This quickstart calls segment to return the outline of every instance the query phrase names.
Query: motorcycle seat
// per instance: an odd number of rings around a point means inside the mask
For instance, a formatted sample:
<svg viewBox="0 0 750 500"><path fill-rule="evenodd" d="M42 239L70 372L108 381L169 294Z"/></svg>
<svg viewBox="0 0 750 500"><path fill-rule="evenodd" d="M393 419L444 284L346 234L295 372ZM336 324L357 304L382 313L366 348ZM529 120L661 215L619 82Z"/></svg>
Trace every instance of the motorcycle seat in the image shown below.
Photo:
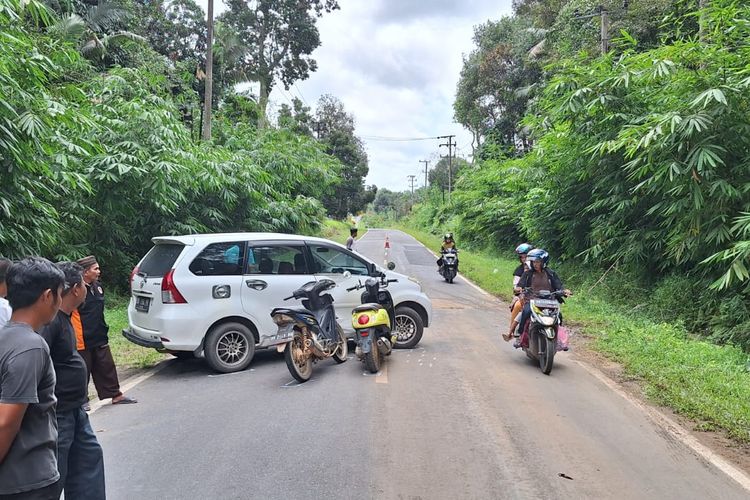
<svg viewBox="0 0 750 500"><path fill-rule="evenodd" d="M358 306L353 309L353 313L357 313L364 312L372 310L379 310L385 308L381 305L376 303L366 303L359 306Z"/></svg>

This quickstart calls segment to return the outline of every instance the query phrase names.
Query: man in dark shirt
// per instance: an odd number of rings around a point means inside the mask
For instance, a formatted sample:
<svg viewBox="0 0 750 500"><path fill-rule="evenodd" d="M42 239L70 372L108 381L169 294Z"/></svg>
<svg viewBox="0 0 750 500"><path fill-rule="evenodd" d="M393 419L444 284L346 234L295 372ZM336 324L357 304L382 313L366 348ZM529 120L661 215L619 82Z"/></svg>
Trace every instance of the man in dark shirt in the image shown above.
<svg viewBox="0 0 750 500"><path fill-rule="evenodd" d="M105 500L105 481L103 455L102 450L91 427L88 416L82 407L87 401L88 380L87 369L84 361L77 351L75 333L69 317L86 299L86 289L82 275L83 269L77 263L64 262L56 264L65 275L65 281L60 309L53 321L39 333L48 344L57 380L55 391L57 399L58 451L58 468L60 475L60 484L67 498L79 500Z"/></svg>
<svg viewBox="0 0 750 500"><path fill-rule="evenodd" d="M137 403L135 399L125 396L121 391L118 377L113 357L108 342L108 332L109 328L104 318L104 294L102 286L98 280L100 275L99 265L94 256L89 256L76 261L84 269L83 276L87 293L85 302L71 315L71 320L76 332L78 351L83 358L92 377L100 400L112 398L112 404L124 404Z"/></svg>
<svg viewBox="0 0 750 500"><path fill-rule="evenodd" d="M37 499L52 500L60 497L56 454L57 428L55 412L55 376L47 344L36 332L53 319L58 312L64 280L63 273L48 260L37 257L23 259L11 266L6 277L8 300L13 310L10 322L0 332L0 499Z"/></svg>

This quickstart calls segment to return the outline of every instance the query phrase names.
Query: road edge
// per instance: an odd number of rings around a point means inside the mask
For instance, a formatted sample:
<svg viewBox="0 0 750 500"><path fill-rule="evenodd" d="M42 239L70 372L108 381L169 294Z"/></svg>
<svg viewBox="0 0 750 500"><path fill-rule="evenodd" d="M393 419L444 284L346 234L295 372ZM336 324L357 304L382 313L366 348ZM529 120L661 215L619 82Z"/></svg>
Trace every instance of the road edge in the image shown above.
<svg viewBox="0 0 750 500"><path fill-rule="evenodd" d="M620 387L617 381L613 380L595 366L580 360L575 360L581 367L614 392L639 410L655 425L667 432L671 437L681 443L706 462L715 467L750 493L750 475L732 464L731 462L704 445L697 439L690 434L689 430L656 408L639 399L632 396ZM490 296L500 301L501 299L484 290L465 276L460 275L467 283L485 295ZM438 255L411 235L401 230L395 229L389 231L399 231L409 236L436 257Z"/></svg>
<svg viewBox="0 0 750 500"><path fill-rule="evenodd" d="M145 381L165 368L170 365L173 359L166 359L161 361L154 366L128 378L121 382L120 387L121 392L126 393L141 383ZM106 401L102 401L97 398L90 401L91 410L87 413L91 415L104 406L112 404Z"/></svg>

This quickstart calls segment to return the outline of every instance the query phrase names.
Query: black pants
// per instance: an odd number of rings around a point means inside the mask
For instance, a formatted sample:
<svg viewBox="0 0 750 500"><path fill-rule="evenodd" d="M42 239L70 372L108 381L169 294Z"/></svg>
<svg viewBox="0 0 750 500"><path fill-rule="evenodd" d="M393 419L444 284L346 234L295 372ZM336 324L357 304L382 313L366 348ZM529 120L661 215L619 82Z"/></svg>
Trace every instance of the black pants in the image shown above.
<svg viewBox="0 0 750 500"><path fill-rule="evenodd" d="M85 361L88 371L93 380L100 400L118 397L122 394L116 369L110 348L108 344L105 345L78 351Z"/></svg>

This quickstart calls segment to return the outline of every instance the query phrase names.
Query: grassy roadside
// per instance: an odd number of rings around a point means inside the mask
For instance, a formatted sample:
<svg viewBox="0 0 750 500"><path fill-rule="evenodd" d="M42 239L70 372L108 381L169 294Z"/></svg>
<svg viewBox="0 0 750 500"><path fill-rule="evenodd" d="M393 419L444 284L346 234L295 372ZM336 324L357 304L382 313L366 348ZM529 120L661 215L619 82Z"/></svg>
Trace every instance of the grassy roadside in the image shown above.
<svg viewBox="0 0 750 500"><path fill-rule="evenodd" d="M121 331L128 326L127 308L128 304L128 297L110 294L107 298L105 317L110 328L109 333L109 343L112 351L116 366L121 369L142 369L151 367L164 359L168 359L170 356L149 348L145 348L132 343L123 337Z"/></svg>
<svg viewBox="0 0 750 500"><path fill-rule="evenodd" d="M161 353L153 349L145 348L132 343L122 336L121 331L128 326L127 309L129 297L109 294L107 298L107 306L105 312L105 318L110 327L109 340L114 359L117 367L123 369L142 369L151 367L164 359L168 359L170 355ZM350 233L350 228L354 225L352 221L338 221L327 218L318 236L344 244ZM360 238L365 231L365 223L361 221L358 225Z"/></svg>
<svg viewBox="0 0 750 500"><path fill-rule="evenodd" d="M740 349L730 346L721 346L695 339L680 324L658 323L641 316L630 309L612 304L594 290L584 288L567 300L564 308L567 319L592 340L591 347L622 365L627 374L640 380L647 396L657 403L667 406L697 422L697 429L704 430L722 429L739 442L750 443L750 359ZM461 253L461 272L487 291L507 300L511 296L509 283L516 261L489 252L463 249ZM410 234L430 248L437 248L440 237L412 227L391 225Z"/></svg>

